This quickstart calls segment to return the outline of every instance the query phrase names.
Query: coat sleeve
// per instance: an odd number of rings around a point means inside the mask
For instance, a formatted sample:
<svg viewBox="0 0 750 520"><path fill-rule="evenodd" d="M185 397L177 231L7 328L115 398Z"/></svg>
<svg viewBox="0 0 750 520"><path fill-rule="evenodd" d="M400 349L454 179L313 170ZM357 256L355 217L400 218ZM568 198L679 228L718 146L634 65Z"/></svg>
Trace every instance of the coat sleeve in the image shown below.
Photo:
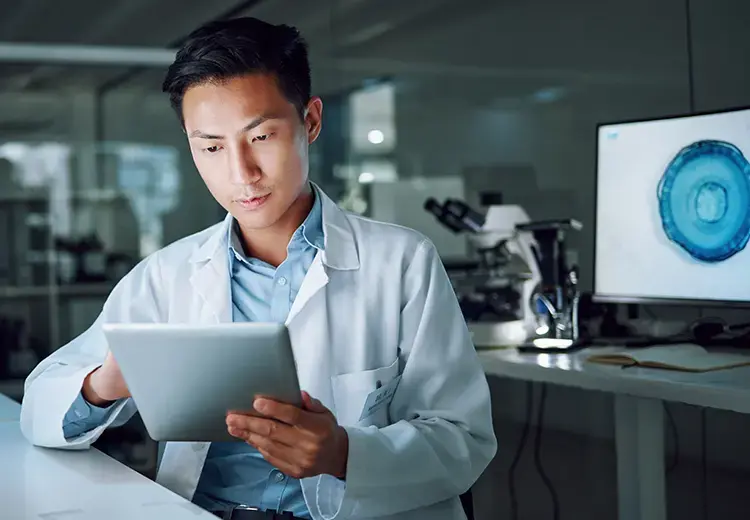
<svg viewBox="0 0 750 520"><path fill-rule="evenodd" d="M489 387L452 286L433 245L425 239L420 245L404 276L404 296L401 317L400 349L406 360L399 384L389 407L390 415L396 422L384 428L371 427L345 427L350 439L346 482L328 476L318 477L316 500L320 516L327 519L387 516L453 499L471 488L496 454L497 444L492 422Z"/></svg>
<svg viewBox="0 0 750 520"><path fill-rule="evenodd" d="M41 361L26 379L21 411L21 430L28 441L37 446L76 450L87 449L98 439L106 428L121 426L135 414L136 408L131 398L116 402L100 424L80 435L67 439L63 427L65 418L81 391L84 380L88 374L102 364L108 352L107 342L101 328L104 322L152 322L160 320L161 310L157 301L159 276L158 260L154 255L143 260L117 284L105 303L102 312L88 330Z"/></svg>

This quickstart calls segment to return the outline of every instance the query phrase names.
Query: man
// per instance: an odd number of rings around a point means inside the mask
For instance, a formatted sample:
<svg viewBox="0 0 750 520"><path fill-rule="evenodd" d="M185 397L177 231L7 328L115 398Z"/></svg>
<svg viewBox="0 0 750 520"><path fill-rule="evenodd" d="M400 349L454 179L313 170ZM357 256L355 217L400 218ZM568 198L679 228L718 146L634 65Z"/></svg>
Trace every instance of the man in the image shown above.
<svg viewBox="0 0 750 520"><path fill-rule="evenodd" d="M294 347L305 406L297 408L266 400L254 403L261 418L232 414L227 417L228 432L245 443L167 443L156 481L222 517L255 518L246 506L272 512L290 511L297 518L331 519L368 518L449 520L464 518L458 497L476 481L496 452L488 387L451 286L433 245L417 232L344 213L308 177L308 149L321 131L322 102L311 94L306 45L295 29L246 18L205 25L190 36L167 73L164 86L185 130L197 169L214 197L229 212L224 222L175 243L141 261L114 289L96 322L88 331L44 360L28 378L22 412L22 432L37 446L86 450L106 428L124 424L136 410L100 327L107 322L215 323L237 321L274 321L287 323ZM367 417L360 417L368 394L385 385L395 390L387 406Z"/></svg>

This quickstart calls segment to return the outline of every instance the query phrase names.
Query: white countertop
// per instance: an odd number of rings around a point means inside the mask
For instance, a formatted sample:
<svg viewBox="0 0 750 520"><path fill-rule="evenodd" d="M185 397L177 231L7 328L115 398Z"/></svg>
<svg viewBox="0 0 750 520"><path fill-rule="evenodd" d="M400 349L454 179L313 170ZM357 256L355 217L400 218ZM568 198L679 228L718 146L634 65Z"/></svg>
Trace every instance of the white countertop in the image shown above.
<svg viewBox="0 0 750 520"><path fill-rule="evenodd" d="M99 520L103 518L115 520L162 520L166 519L217 520L214 516L95 449L74 452L33 447L22 435L18 422L0 422L0 502L2 509L0 517L16 520L60 519L71 520Z"/></svg>
<svg viewBox="0 0 750 520"><path fill-rule="evenodd" d="M588 362L586 358L594 352L598 353L609 350L622 350L608 347L587 349L570 354L522 354L513 349L491 350L478 350L480 359L487 374L529 381L542 382L664 400L743 413L750 413L750 366L702 373L690 373L667 370L635 367L625 368Z"/></svg>
<svg viewBox="0 0 750 520"><path fill-rule="evenodd" d="M0 395L0 423L10 421L20 421L20 404L13 400L1 394Z"/></svg>

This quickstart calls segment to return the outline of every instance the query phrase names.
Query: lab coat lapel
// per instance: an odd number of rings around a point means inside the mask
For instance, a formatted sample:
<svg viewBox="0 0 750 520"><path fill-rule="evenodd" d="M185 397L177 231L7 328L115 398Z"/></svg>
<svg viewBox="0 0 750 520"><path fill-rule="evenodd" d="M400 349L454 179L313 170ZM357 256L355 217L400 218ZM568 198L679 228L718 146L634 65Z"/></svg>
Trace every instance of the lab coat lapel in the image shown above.
<svg viewBox="0 0 750 520"><path fill-rule="evenodd" d="M230 305L231 300L228 269L227 265L228 259L226 252L222 254L218 251L216 256L200 267L191 278L191 282L195 290L203 300L205 305L200 313L199 319L200 323L217 322L224 323L232 321Z"/></svg>
<svg viewBox="0 0 750 520"><path fill-rule="evenodd" d="M309 268L291 308L286 323L289 324L312 298L315 294L326 286L329 280L322 261L322 255L319 251Z"/></svg>
<svg viewBox="0 0 750 520"><path fill-rule="evenodd" d="M316 255L305 277L286 320L287 326L298 315L316 294L328 284L329 280L327 269L340 270L354 270L359 268L359 258L353 234L350 225L342 211L316 184L311 183L321 201L322 209L322 222L324 234L324 249Z"/></svg>
<svg viewBox="0 0 750 520"><path fill-rule="evenodd" d="M322 215L324 235L324 250L322 254L322 262L325 266L335 270L346 271L359 269L360 264L358 250L353 231L349 221L343 210L314 184L313 184L321 200L322 206Z"/></svg>
<svg viewBox="0 0 750 520"><path fill-rule="evenodd" d="M298 315L316 294L328 284L328 277L327 268L344 271L359 268L359 257L351 228L342 210L316 184L311 183L321 201L323 217L323 233L325 241L323 251L319 251L309 268L290 310L286 321L287 325Z"/></svg>
<svg viewBox="0 0 750 520"><path fill-rule="evenodd" d="M191 259L195 269L190 279L191 284L204 303L203 307L196 317L199 323L232 322L228 247L228 231L233 219L229 214L222 224L217 229L195 253Z"/></svg>

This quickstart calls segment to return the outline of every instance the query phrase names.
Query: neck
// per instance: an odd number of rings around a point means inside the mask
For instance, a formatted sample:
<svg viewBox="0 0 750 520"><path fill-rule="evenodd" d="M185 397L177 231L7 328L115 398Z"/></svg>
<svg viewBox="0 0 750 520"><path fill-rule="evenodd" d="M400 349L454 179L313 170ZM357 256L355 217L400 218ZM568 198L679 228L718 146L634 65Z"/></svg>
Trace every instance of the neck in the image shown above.
<svg viewBox="0 0 750 520"><path fill-rule="evenodd" d="M240 223L241 240L246 254L276 267L280 265L287 257L287 247L294 233L304 221L311 210L314 202L314 197L309 184L278 222L268 228L245 230Z"/></svg>

